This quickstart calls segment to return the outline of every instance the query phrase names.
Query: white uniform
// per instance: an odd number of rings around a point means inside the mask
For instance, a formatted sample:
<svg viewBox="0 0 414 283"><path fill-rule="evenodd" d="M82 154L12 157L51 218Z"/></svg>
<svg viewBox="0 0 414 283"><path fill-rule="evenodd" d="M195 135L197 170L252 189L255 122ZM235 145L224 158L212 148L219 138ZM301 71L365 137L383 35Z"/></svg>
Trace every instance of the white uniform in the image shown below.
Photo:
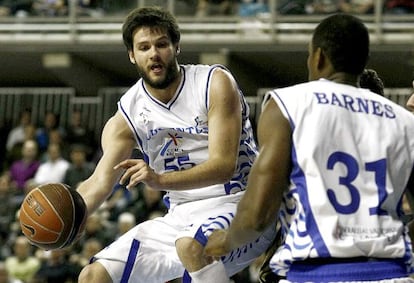
<svg viewBox="0 0 414 283"><path fill-rule="evenodd" d="M290 178L291 184L280 213L284 243L276 252L271 261L270 266L274 272L280 275L287 275L287 280L294 282L378 281L382 279L407 277L411 260L411 246L407 231L401 220L402 212L402 197L414 164L414 115L393 102L370 91L322 79L291 87L276 89L268 93L266 97L274 100L290 123L292 130L292 172Z"/></svg>
<svg viewBox="0 0 414 283"><path fill-rule="evenodd" d="M96 259L110 259L110 261L100 261L106 267L114 282L144 282L163 282L184 276L186 283L190 280L176 254L175 241L179 238L185 236L193 237L205 246L208 237L213 229L228 227L234 216L239 201L247 184L247 176L257 153L257 147L252 134L252 129L249 119L249 108L240 91L243 119L242 132L239 148L239 157L236 170L230 182L192 190L178 191L168 191L164 199L169 209L166 216L145 222L137 226L107 248L96 255ZM212 74L216 68L224 68L220 66L194 65L181 65L182 79L175 95L168 103L162 103L151 95L141 79L122 96L117 106L131 128L147 163L158 173L188 169L208 159L208 112L210 83ZM233 252L223 259L228 274L232 275L246 267L256 257L266 250L272 239L275 229L269 229L267 233L257 241Z"/></svg>

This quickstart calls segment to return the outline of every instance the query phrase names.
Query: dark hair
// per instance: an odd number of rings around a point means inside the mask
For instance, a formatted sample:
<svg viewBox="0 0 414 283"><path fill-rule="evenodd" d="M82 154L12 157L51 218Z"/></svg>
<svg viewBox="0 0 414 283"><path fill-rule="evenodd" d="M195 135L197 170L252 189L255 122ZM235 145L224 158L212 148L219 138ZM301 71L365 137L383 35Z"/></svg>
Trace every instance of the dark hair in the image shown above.
<svg viewBox="0 0 414 283"><path fill-rule="evenodd" d="M382 96L384 96L384 85L382 80L378 75L376 71L372 69L364 69L364 70L359 79L359 81L360 87L369 89L369 90Z"/></svg>
<svg viewBox="0 0 414 283"><path fill-rule="evenodd" d="M369 34L367 29L360 19L354 16L346 14L337 14L324 18L316 28L313 35L312 44L314 50L319 47L331 62L336 72L343 72L358 75L362 73L368 61L369 55Z"/></svg>
<svg viewBox="0 0 414 283"><path fill-rule="evenodd" d="M173 15L167 11L162 9L158 7L147 7L143 8L137 8L131 11L126 18L122 27L123 41L128 51L133 49L133 34L137 28L144 27L156 28L160 28L167 31L171 41L174 45L180 41L180 33L178 25Z"/></svg>

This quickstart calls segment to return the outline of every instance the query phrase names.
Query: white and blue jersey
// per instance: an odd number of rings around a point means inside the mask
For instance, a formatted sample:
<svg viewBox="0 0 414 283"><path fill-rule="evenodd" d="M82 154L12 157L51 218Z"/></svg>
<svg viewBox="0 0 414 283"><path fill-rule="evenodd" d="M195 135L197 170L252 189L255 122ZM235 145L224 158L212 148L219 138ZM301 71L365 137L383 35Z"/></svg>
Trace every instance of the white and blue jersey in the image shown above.
<svg viewBox="0 0 414 283"><path fill-rule="evenodd" d="M411 247L406 228L402 221L402 198L414 165L414 115L395 103L367 90L322 79L290 87L272 90L267 94L266 99L273 99L290 123L292 131L292 169L290 177L290 188L286 194L280 213L284 243L276 252L270 263L272 270L280 275L289 274L297 262L306 262L313 258L319 258L336 259L347 258L362 259L380 259L372 263L372 268L368 273L361 263L338 270L329 269L327 281L361 281L376 280L384 277L384 272L375 272L376 265L388 271L389 264L382 263L380 258L402 263L408 270L411 260ZM306 276L308 270L304 267L294 281L300 282L300 274L305 275L304 281L318 281L319 279ZM392 265L392 276L403 277L407 270L402 271L399 264L395 271ZM313 261L321 263L325 261Z"/></svg>
<svg viewBox="0 0 414 283"><path fill-rule="evenodd" d="M208 130L209 91L212 74L216 68L225 68L219 65L210 66L206 65L180 65L182 79L175 95L167 104L158 100L149 93L141 79L121 98L118 104L118 108L125 118L134 133L139 146L147 163L158 173L188 169L208 159ZM215 185L194 190L176 191L169 191L166 196L167 202L180 203L236 193L244 190L247 183L247 175L257 153L257 147L252 132L252 128L249 118L249 108L240 90L243 120L239 151L239 156L236 170L230 182L223 185Z"/></svg>
<svg viewBox="0 0 414 283"><path fill-rule="evenodd" d="M247 183L247 176L257 153L257 147L252 134L252 129L249 119L249 108L240 91L242 108L242 130L239 147L239 156L236 168L231 181L225 184L184 191L167 191L167 199L170 203L170 208L166 215L140 223L94 256L93 260L100 262L114 282L154 283L165 282L182 277L184 282L188 283L192 280L178 256L175 245L178 238L191 237L204 246L214 229L227 229L233 219ZM158 173L187 169L208 159L208 116L210 80L215 69L222 66L186 65L181 66L182 80L174 97L166 104L155 99L147 90L141 79L119 100L118 107L134 134L147 163ZM276 233L275 227L271 226L256 240L232 251L221 259L229 277L246 268L271 245Z"/></svg>

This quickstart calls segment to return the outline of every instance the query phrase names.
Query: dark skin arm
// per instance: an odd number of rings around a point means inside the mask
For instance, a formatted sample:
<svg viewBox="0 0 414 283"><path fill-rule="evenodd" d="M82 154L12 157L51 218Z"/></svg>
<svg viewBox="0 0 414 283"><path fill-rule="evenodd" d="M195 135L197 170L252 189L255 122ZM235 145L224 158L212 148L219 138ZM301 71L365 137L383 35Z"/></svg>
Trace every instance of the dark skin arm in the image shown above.
<svg viewBox="0 0 414 283"><path fill-rule="evenodd" d="M414 213L414 173L413 171L408 182L407 187L406 194L406 198L411 209L411 213ZM411 242L413 250L414 250L414 219L407 224L407 225L409 229L409 235L412 241Z"/></svg>
<svg viewBox="0 0 414 283"><path fill-rule="evenodd" d="M260 118L258 126L258 138L260 149L260 153L251 170L249 177L247 189L238 206L236 215L228 230L215 230L209 238L208 242L205 248L206 255L216 257L222 256L234 249L257 239L261 234L275 219L279 210L282 201L282 197L288 186L291 163L290 157L291 143L291 129L287 120L283 115L276 103L271 99L265 106Z"/></svg>

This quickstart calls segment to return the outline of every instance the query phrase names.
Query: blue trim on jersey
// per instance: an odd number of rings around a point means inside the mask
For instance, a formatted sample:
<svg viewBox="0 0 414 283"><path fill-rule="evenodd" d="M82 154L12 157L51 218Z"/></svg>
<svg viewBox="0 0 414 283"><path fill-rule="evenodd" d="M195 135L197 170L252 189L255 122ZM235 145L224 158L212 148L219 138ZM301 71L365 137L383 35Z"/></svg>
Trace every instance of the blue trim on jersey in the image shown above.
<svg viewBox="0 0 414 283"><path fill-rule="evenodd" d="M298 164L296 154L296 150L293 144L292 151L292 164L293 162L292 170L290 178L295 185L298 194L306 216L306 229L309 235L312 239L312 241L317 252L320 257L330 257L329 250L325 244L321 234L318 228L318 226L313 214L309 200L307 183L306 182L306 178L302 170Z"/></svg>
<svg viewBox="0 0 414 283"><path fill-rule="evenodd" d="M119 108L124 114L128 122L133 130L133 132L141 148L142 148L142 141L139 137L138 133L136 131L133 123L131 119L128 115L124 108L123 107L121 103L121 101L119 101L118 104Z"/></svg>
<svg viewBox="0 0 414 283"><path fill-rule="evenodd" d="M212 67L209 72L207 78L206 86L205 99L205 106L208 111L209 108L208 106L209 102L209 89L212 71L216 69L215 67Z"/></svg>
<svg viewBox="0 0 414 283"><path fill-rule="evenodd" d="M138 240L134 239L132 242L130 250L128 257L122 276L120 283L127 283L129 279L135 262L139 249L140 243Z"/></svg>
<svg viewBox="0 0 414 283"><path fill-rule="evenodd" d="M146 94L153 102L162 107L168 110L170 110L172 106L178 98L184 86L185 81L186 79L184 67L180 66L180 72L182 69L182 74L183 76L180 85L177 90L172 100L171 100L166 104L161 102L152 96L145 86L144 81L145 80L141 79L141 84L143 89Z"/></svg>
<svg viewBox="0 0 414 283"><path fill-rule="evenodd" d="M320 257L330 257L329 250L325 244L321 234L319 231L318 226L313 214L309 201L308 193L309 193L304 173L298 164L295 146L293 143L291 153L292 165L292 169L291 173L290 178L292 182L295 186L305 213L306 217L306 227L307 231L313 242L315 248L317 252ZM275 96L283 107L285 112L288 116L289 122L293 133L295 129L295 124L289 113L288 109L279 95L274 90L273 92Z"/></svg>
<svg viewBox="0 0 414 283"><path fill-rule="evenodd" d="M192 279L189 274L187 270L186 269L183 275L182 282L183 283L191 283L192 281Z"/></svg>
<svg viewBox="0 0 414 283"><path fill-rule="evenodd" d="M207 78L206 86L205 101L205 105L206 109L208 109L209 97L209 89L212 73L215 69L219 68L227 71L230 72L225 66L219 64L215 64L213 65L212 65L210 70L209 71Z"/></svg>
<svg viewBox="0 0 414 283"><path fill-rule="evenodd" d="M357 281L376 281L395 278L404 278L409 276L406 270L406 267L403 261L398 259L393 260L387 259L378 259L378 260L362 262L335 263L319 265L306 263L297 263L292 264L287 274L287 280L291 282L301 283L310 282L334 282ZM329 257L325 260L329 262Z"/></svg>
<svg viewBox="0 0 414 283"><path fill-rule="evenodd" d="M208 239L206 235L204 233L201 226L200 228L199 226L199 228L195 234L194 239L198 241L203 247L207 244Z"/></svg>

